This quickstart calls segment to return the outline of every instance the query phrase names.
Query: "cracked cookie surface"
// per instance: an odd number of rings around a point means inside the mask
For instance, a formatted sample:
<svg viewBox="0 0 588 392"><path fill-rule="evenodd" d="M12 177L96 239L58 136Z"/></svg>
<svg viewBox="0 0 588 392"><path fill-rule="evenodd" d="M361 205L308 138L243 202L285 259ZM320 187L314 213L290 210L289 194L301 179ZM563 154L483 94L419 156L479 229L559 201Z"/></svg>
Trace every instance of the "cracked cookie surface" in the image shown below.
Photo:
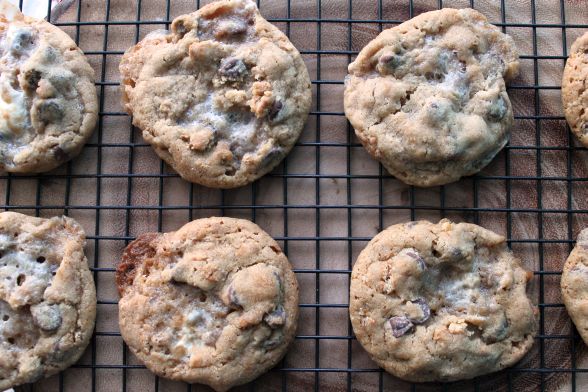
<svg viewBox="0 0 588 392"><path fill-rule="evenodd" d="M575 247L570 254L564 265L561 280L561 284L562 296L566 309L574 323L582 339L588 344L588 229L584 229L578 235Z"/></svg>
<svg viewBox="0 0 588 392"><path fill-rule="evenodd" d="M311 104L310 79L305 65L299 53L285 35L262 17L252 0L222 0L210 4L191 14L180 16L172 22L171 32L161 31L152 33L125 53L120 66L123 88L123 100L127 111L133 115L133 123L143 131L143 136L153 147L159 156L169 164L186 180L215 188L231 188L245 185L259 178L277 166L295 144L304 126Z"/></svg>
<svg viewBox="0 0 588 392"><path fill-rule="evenodd" d="M85 235L81 227L72 218L58 217L49 219L37 218L11 212L2 212L0 216L0 391L13 386L31 382L56 373L75 363L83 353L92 335L96 312L96 297L94 284L83 250Z"/></svg>
<svg viewBox="0 0 588 392"><path fill-rule="evenodd" d="M483 15L472 9L443 9L422 14L398 26L384 31L361 51L355 61L349 65L349 74L346 80L344 104L346 114L362 144L373 157L381 162L391 174L406 183L419 186L430 186L446 184L477 172L487 165L508 141L513 115L511 104L505 88L505 81L515 76L518 70L518 59L513 40L488 23Z"/></svg>
<svg viewBox="0 0 588 392"><path fill-rule="evenodd" d="M94 72L83 53L66 33L46 21L34 19L17 12L10 16L0 13L0 170L18 173L34 173L48 171L77 156L93 131L97 120L98 107L96 90L94 84Z"/></svg>
<svg viewBox="0 0 588 392"><path fill-rule="evenodd" d="M127 247L117 270L116 278L121 298L119 302L119 320L122 336L133 352L154 372L160 376L192 383L204 383L220 391L252 380L275 365L284 355L294 336L298 314L298 285L290 264L276 242L258 226L246 220L230 218L207 218L194 221L171 233L153 233L141 235Z"/></svg>
<svg viewBox="0 0 588 392"><path fill-rule="evenodd" d="M581 36L572 44L569 57L566 62L562 79L562 101L566 119L572 131L584 146L588 146L588 32Z"/></svg>
<svg viewBox="0 0 588 392"><path fill-rule="evenodd" d="M536 310L526 294L526 285L532 274L521 267L521 263L508 249L504 238L477 225L442 220L438 224L422 221L393 225L374 237L360 254L351 274L350 303L350 317L356 337L374 361L395 376L414 382L447 381L471 378L508 367L519 361L532 346L537 327Z"/></svg>

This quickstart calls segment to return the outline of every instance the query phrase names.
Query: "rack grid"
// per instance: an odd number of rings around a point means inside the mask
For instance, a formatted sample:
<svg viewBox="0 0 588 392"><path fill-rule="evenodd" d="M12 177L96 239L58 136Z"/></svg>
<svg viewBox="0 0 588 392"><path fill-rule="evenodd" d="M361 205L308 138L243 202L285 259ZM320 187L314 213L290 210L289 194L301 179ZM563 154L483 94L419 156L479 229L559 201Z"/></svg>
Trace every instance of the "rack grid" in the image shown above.
<svg viewBox="0 0 588 392"><path fill-rule="evenodd" d="M77 0L60 18L52 18L50 5L47 18L70 34L86 54L96 72L101 116L93 138L78 158L51 173L30 176L0 175L0 192L5 192L4 209L42 216L69 215L81 222L88 234L86 250L98 291L98 322L90 346L80 362L57 376L23 388L38 391L197 391L209 388L166 381L150 374L126 349L117 328L117 298L113 280L115 267L124 246L143 231L170 231L193 219L213 215L237 216L255 221L279 241L291 261L301 285L301 319L297 337L285 359L272 371L238 390L393 391L504 390L581 390L588 387L588 363L584 358L584 346L564 310L558 290L561 267L573 245L576 233L588 224L587 151L576 142L565 123L559 102L559 82L570 42L588 28L588 1L550 1L304 0L257 0L261 13L289 36L307 63L312 80L313 106L304 134L288 158L268 176L242 189L222 191L185 183L153 153L120 105L118 63L125 50L153 29L168 27L175 16L198 9L205 1L137 0ZM540 329L534 349L514 368L473 380L446 384L411 384L393 378L373 364L354 338L347 314L349 275L356 256L371 237L390 224L417 219L437 220L444 217L478 223L505 235L512 249L534 273L531 290L539 309ZM365 153L344 116L341 101L346 68L363 46L385 28L391 27L420 13L446 6L475 8L486 14L490 21L514 36L521 55L522 73L508 88L516 115L511 142L481 174L447 186L423 189L405 185L393 178Z"/></svg>

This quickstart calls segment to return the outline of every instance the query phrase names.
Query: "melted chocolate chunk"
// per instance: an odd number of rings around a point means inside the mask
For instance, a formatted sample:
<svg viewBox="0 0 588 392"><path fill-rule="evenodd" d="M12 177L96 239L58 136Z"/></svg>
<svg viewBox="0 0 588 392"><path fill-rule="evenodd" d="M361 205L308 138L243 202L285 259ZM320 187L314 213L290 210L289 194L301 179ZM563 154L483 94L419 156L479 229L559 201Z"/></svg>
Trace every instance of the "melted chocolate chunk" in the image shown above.
<svg viewBox="0 0 588 392"><path fill-rule="evenodd" d="M51 122L59 119L63 116L63 112L61 106L56 102L52 100L47 100L39 103L38 107L38 111L39 119L45 122Z"/></svg>
<svg viewBox="0 0 588 392"><path fill-rule="evenodd" d="M279 100L275 100L270 109L268 113L268 118L273 121L277 118L279 114L283 107L283 103Z"/></svg>
<svg viewBox="0 0 588 392"><path fill-rule="evenodd" d="M242 308L242 306L233 287L230 287L228 292L229 306L232 308L237 309Z"/></svg>
<svg viewBox="0 0 588 392"><path fill-rule="evenodd" d="M231 166L232 167L227 167L225 170L225 175L229 176L233 176L235 175L237 170L236 168Z"/></svg>
<svg viewBox="0 0 588 392"><path fill-rule="evenodd" d="M379 58L379 64L383 67L381 68L388 71L392 71L402 65L402 60L401 56L388 54L389 55L384 55Z"/></svg>
<svg viewBox="0 0 588 392"><path fill-rule="evenodd" d="M427 269L426 268L426 264L423 258L415 251L409 251L405 253L407 254L406 255L416 260L420 269L423 270Z"/></svg>
<svg viewBox="0 0 588 392"><path fill-rule="evenodd" d="M264 349L269 350L274 349L274 348L279 346L279 345L283 340L283 333L279 330L274 330L272 334L268 339L264 341L262 345Z"/></svg>
<svg viewBox="0 0 588 392"><path fill-rule="evenodd" d="M276 165L284 156L284 152L282 148L278 147L273 147L269 152L263 159L260 165L263 168L272 167Z"/></svg>
<svg viewBox="0 0 588 392"><path fill-rule="evenodd" d="M414 325L407 317L403 316L397 316L390 318L389 323L391 327L393 336L398 338L406 334L411 331Z"/></svg>
<svg viewBox="0 0 588 392"><path fill-rule="evenodd" d="M220 75L224 77L230 81L237 81L241 79L246 72L247 68L245 64L241 59L234 57L229 57L222 60L218 71Z"/></svg>
<svg viewBox="0 0 588 392"><path fill-rule="evenodd" d="M285 324L286 318L286 314L284 308L280 305L272 312L265 315L263 319L269 326L273 329L277 328Z"/></svg>
<svg viewBox="0 0 588 392"><path fill-rule="evenodd" d="M53 149L53 154L55 158L58 162L65 162L69 160L71 158L70 157L61 147L57 146Z"/></svg>
<svg viewBox="0 0 588 392"><path fill-rule="evenodd" d="M25 72L24 77L25 85L24 87L31 90L36 90L41 79L42 75L40 71L34 69L30 69Z"/></svg>
<svg viewBox="0 0 588 392"><path fill-rule="evenodd" d="M412 301L410 301L414 304L418 305L421 309L423 316L420 318L414 318L410 319L411 322L415 324L421 324L425 322L430 318L431 312L431 311L428 305L424 299L420 298L419 298Z"/></svg>

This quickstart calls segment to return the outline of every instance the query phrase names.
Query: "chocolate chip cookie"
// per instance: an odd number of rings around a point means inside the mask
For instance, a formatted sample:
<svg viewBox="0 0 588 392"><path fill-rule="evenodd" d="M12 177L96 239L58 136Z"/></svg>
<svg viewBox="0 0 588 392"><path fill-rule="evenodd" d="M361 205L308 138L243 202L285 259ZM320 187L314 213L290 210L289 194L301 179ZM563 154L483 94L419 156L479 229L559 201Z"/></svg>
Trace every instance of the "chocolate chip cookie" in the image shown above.
<svg viewBox="0 0 588 392"><path fill-rule="evenodd" d="M503 237L476 225L441 220L438 224L421 221L391 226L373 238L359 256L352 271L350 294L350 315L353 328L358 340L376 363L395 376L414 382L449 381L470 378L499 370L512 365L522 358L532 345L537 328L536 310L526 294L526 284L533 275L524 269L507 247Z"/></svg>
<svg viewBox="0 0 588 392"><path fill-rule="evenodd" d="M31 382L56 373L75 363L85 350L93 331L96 312L96 296L94 284L83 250L85 235L81 227L72 219L65 217L57 217L49 219L37 218L11 212L2 212L0 216L0 390Z"/></svg>
<svg viewBox="0 0 588 392"><path fill-rule="evenodd" d="M215 188L231 188L245 185L271 171L289 152L299 137L310 109L311 100L310 79L302 57L286 36L262 17L252 0L222 0L210 4L191 14L180 16L173 21L170 32L158 31L151 34L126 52L120 65L123 89L123 100L127 111L133 115L133 123L143 131L143 136L153 147L158 155L170 165L186 180Z"/></svg>
<svg viewBox="0 0 588 392"><path fill-rule="evenodd" d="M97 96L94 84L94 72L82 52L65 32L45 21L25 16L17 10L12 11L4 9L0 14L0 171L20 173L34 173L48 171L76 156L93 132L97 119L98 107Z"/></svg>
<svg viewBox="0 0 588 392"><path fill-rule="evenodd" d="M564 265L561 280L561 286L563 301L568 312L584 342L588 343L588 242L588 229L584 229L578 234L576 246L570 254Z"/></svg>
<svg viewBox="0 0 588 392"><path fill-rule="evenodd" d="M562 99L565 116L568 123L572 131L584 146L588 146L588 40L588 32L581 36L572 44L570 53L564 71L562 79Z"/></svg>
<svg viewBox="0 0 588 392"><path fill-rule="evenodd" d="M116 280L121 298L119 302L119 322L123 338L133 352L153 372L163 377L193 383L207 384L218 391L224 391L232 387L252 380L275 365L284 355L294 336L298 314L298 284L287 259L275 241L257 225L243 219L215 218L196 220L171 233L154 233L141 235L125 249L122 260L117 269Z"/></svg>
<svg viewBox="0 0 588 392"><path fill-rule="evenodd" d="M424 187L446 184L477 172L487 165L508 141L513 115L511 104L505 88L505 81L515 76L518 69L518 56L512 39L487 22L483 15L472 9L443 9L422 14L398 26L384 31L361 51L355 61L349 65L349 74L345 81L344 110L362 144L373 157L381 162L390 173L405 183Z"/></svg>

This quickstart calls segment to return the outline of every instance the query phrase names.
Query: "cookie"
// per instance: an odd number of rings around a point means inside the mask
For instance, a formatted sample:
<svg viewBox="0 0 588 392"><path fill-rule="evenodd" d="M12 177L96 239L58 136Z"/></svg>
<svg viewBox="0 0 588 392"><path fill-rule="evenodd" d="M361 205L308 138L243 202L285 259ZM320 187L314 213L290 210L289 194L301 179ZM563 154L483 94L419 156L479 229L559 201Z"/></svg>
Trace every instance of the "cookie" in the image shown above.
<svg viewBox="0 0 588 392"><path fill-rule="evenodd" d="M83 53L66 33L46 21L25 16L17 10L3 8L0 12L0 171L19 173L35 173L48 171L78 155L94 129L98 114L98 103L94 80L94 72Z"/></svg>
<svg viewBox="0 0 588 392"><path fill-rule="evenodd" d="M412 382L449 381L471 378L496 371L512 365L522 358L532 345L537 328L536 310L526 294L526 286L533 274L525 270L507 247L504 237L476 225L442 220L438 224L422 221L393 225L375 236L360 254L353 268L350 289L350 317L356 337L375 362L393 375Z"/></svg>
<svg viewBox="0 0 588 392"><path fill-rule="evenodd" d="M588 81L588 31L572 44L570 53L565 66L562 79L562 101L566 119L572 131L583 145L588 147L588 91L587 87Z"/></svg>
<svg viewBox="0 0 588 392"><path fill-rule="evenodd" d="M124 54L120 66L123 90L123 101L127 111L133 115L133 124L142 130L144 139L153 146L157 154L186 180L213 188L232 188L242 186L259 178L277 166L295 144L302 130L310 109L311 100L310 79L304 63L299 53L285 35L262 17L252 0L222 0L210 4L191 14L180 16L173 21L170 32L158 31L150 34Z"/></svg>
<svg viewBox="0 0 588 392"><path fill-rule="evenodd" d="M17 385L33 382L61 371L76 362L83 353L92 335L96 313L96 296L94 283L84 253L85 235L82 228L71 218L57 217L46 219L33 217L11 212L2 212L0 216L0 391Z"/></svg>
<svg viewBox="0 0 588 392"><path fill-rule="evenodd" d="M425 187L446 184L478 172L489 163L508 141L513 118L512 108L504 83L518 73L518 56L512 39L487 22L483 15L472 9L446 9L422 14L393 28L384 31L364 48L350 65L345 83L344 106L345 112L364 148L393 175L405 183Z"/></svg>
<svg viewBox="0 0 588 392"><path fill-rule="evenodd" d="M160 376L185 382L206 384L218 391L224 391L233 386L249 382L278 363L285 353L294 336L298 315L298 284L287 259L275 241L257 225L242 219L214 217L192 221L175 232L142 234L126 248L116 273L116 280L120 295L119 308L119 321L122 337L136 356L152 371Z"/></svg>
<svg viewBox="0 0 588 392"><path fill-rule="evenodd" d="M588 229L584 229L578 234L576 245L570 254L564 265L561 280L561 284L562 296L566 309L574 323L582 339L588 344L588 240Z"/></svg>

